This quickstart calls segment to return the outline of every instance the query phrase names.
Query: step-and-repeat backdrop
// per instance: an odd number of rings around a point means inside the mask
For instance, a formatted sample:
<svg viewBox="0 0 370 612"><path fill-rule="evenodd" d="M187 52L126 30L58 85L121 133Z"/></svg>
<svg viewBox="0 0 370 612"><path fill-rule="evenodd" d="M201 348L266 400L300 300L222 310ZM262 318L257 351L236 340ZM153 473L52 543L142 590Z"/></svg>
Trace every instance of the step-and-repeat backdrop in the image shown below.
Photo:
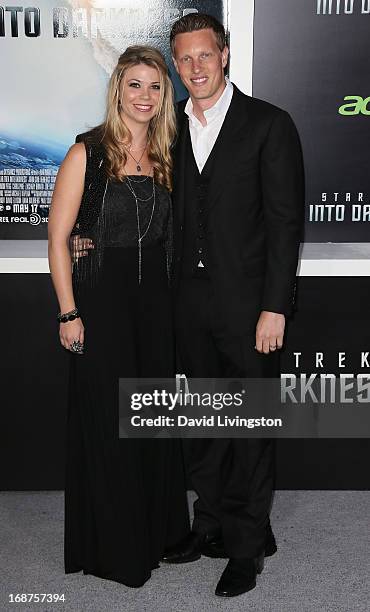
<svg viewBox="0 0 370 612"><path fill-rule="evenodd" d="M184 13L198 10L211 13L228 25L228 12L233 0L147 0L140 2L133 0L40 0L35 7L10 0L0 10L0 50L1 90L0 125L0 239L46 239L46 225L55 176L59 165L76 134L100 122L102 118L107 80L120 52L130 44L146 42L159 47L166 57L175 85L178 99L186 95L171 63L168 35L172 22ZM305 241L310 242L369 242L370 214L370 178L367 155L370 130L370 107L368 38L370 22L370 0L257 0L254 11L253 94L288 109L297 123L303 145L307 181L306 228ZM246 32L252 25L245 23Z"/></svg>
<svg viewBox="0 0 370 612"><path fill-rule="evenodd" d="M128 0L35 0L35 6L10 0L0 6L0 244L2 257L7 257L7 246L46 239L48 214L57 169L76 135L99 123L103 117L107 81L119 54L130 44L147 43L161 48L168 62L179 100L187 95L172 66L168 41L171 24L186 12L205 11L220 19L231 32L231 73L243 74L253 64L253 94L288 110L296 122L302 141L306 172L306 243L370 243L370 176L368 165L370 134L369 44L370 0L256 0ZM9 321L2 329L2 402L4 406L3 458L10 466L3 488L57 488L63 485L63 428L66 404L67 353L58 345L55 298L48 274L2 274L1 319ZM347 374L355 386L359 374L370 372L370 344L368 314L370 299L369 278L299 278L298 310L289 327L283 359L283 371L292 373ZM365 441L332 442L307 440L308 446L298 440L294 448L282 440L279 457L278 486L285 488L362 488L366 479ZM238 5L238 18L233 39L233 9ZM246 38L249 42L245 52L234 52Z"/></svg>

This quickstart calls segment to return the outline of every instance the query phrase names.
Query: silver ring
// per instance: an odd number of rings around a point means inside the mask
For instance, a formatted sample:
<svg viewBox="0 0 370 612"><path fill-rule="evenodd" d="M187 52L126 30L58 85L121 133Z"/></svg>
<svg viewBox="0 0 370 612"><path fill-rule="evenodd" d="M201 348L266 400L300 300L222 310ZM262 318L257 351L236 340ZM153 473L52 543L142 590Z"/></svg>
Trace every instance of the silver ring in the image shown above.
<svg viewBox="0 0 370 612"><path fill-rule="evenodd" d="M77 353L81 353L83 349L84 346L83 343L79 342L78 340L74 340L71 344L70 346L70 350Z"/></svg>

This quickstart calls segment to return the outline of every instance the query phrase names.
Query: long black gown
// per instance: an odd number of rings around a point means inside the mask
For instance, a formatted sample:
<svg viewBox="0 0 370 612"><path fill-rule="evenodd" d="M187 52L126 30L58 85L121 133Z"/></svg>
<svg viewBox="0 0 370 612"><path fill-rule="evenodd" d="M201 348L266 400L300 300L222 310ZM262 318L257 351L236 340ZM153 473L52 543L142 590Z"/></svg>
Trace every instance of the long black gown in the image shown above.
<svg viewBox="0 0 370 612"><path fill-rule="evenodd" d="M79 288L78 305L85 330L85 350L83 355L70 354L70 369L65 496L65 573L82 572L136 587L140 586L150 577L152 569L158 566L165 547L171 546L187 534L189 523L180 440L162 439L118 439L118 377L173 377L174 371L173 335L164 238L167 231L169 208L168 192L156 184L156 205L149 229L142 243L141 283L138 282L138 256L136 203L125 182L110 180L104 203L110 220L105 233L103 265L98 284L93 288ZM141 234L145 231L152 211L152 200L139 203ZM152 179L133 185L142 196L150 195Z"/></svg>

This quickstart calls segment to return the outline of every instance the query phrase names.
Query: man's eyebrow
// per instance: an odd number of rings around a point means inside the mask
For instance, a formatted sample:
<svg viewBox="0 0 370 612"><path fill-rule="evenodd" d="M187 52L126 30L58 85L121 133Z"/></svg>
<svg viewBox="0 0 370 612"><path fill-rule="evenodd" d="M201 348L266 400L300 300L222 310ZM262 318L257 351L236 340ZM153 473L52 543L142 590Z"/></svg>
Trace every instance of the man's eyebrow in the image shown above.
<svg viewBox="0 0 370 612"><path fill-rule="evenodd" d="M204 53L210 53L214 52L210 49L206 48L205 49L201 49L195 52L194 55L198 55ZM193 55L190 53L185 53L184 55L180 56L180 59L182 59L185 57L190 57Z"/></svg>

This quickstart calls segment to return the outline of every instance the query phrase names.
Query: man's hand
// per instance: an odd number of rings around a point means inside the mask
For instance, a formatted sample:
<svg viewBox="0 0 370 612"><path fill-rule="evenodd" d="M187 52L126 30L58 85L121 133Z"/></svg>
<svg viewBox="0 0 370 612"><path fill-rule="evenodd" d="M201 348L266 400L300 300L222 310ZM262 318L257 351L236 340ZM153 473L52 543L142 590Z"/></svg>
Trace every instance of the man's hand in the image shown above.
<svg viewBox="0 0 370 612"><path fill-rule="evenodd" d="M94 249L94 244L90 238L81 238L80 235L74 235L70 237L70 247L71 257L74 264L80 257L84 257L88 255L88 249Z"/></svg>
<svg viewBox="0 0 370 612"><path fill-rule="evenodd" d="M284 335L285 323L285 317L283 314L266 311L262 311L259 318L256 329L256 350L261 353L267 354L276 350L282 348Z"/></svg>

